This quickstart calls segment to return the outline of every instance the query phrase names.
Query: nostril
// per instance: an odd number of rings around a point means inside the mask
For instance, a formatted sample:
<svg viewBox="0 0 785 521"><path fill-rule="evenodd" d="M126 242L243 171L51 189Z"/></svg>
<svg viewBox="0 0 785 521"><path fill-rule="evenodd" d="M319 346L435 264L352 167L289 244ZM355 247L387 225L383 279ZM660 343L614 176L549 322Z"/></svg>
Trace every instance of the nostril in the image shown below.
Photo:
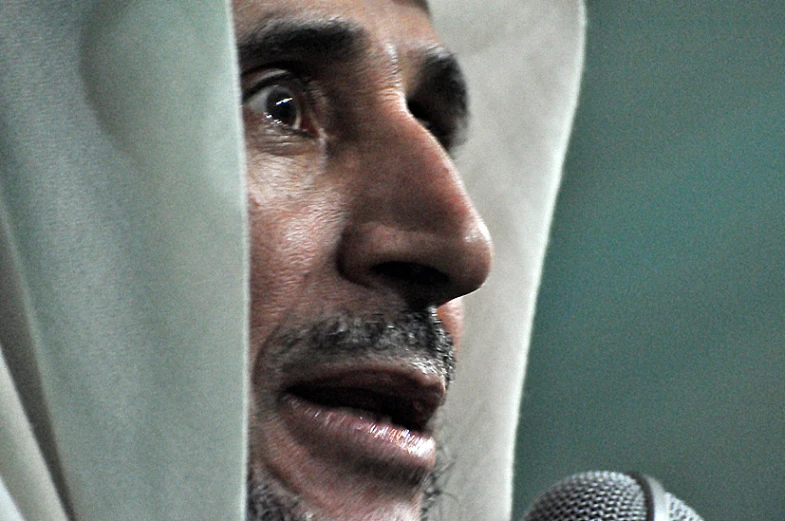
<svg viewBox="0 0 785 521"><path fill-rule="evenodd" d="M447 285L450 281L448 276L444 273L438 270L418 263L402 262L395 261L393 262L387 262L376 265L371 269L375 274L394 282L425 287L442 287Z"/></svg>

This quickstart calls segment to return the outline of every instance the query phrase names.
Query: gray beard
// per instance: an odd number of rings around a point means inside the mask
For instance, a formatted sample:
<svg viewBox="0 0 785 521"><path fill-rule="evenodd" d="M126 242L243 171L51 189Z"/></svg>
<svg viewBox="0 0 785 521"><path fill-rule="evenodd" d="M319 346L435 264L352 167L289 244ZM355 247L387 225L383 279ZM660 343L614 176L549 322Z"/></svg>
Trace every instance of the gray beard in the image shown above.
<svg viewBox="0 0 785 521"><path fill-rule="evenodd" d="M247 498L246 521L341 521L317 517L310 513L303 513L304 509L297 498L285 498L274 492L270 485L259 479L250 479L247 484ZM428 477L424 488L420 521L436 521L439 517L439 507L442 496L442 486L450 465L444 462L444 452L440 450L437 459L436 469Z"/></svg>

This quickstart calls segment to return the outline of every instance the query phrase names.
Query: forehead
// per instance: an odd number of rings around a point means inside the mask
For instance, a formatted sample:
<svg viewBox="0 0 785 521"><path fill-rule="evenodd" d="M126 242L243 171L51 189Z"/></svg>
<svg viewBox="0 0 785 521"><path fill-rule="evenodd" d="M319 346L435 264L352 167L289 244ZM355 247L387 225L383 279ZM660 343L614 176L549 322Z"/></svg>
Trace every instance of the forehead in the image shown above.
<svg viewBox="0 0 785 521"><path fill-rule="evenodd" d="M275 20L285 20L314 21L318 20L341 21L350 23L361 29L371 45L380 46L394 46L398 52L405 54L407 50L430 47L440 44L431 23L426 0L232 0L236 40L242 41L261 27Z"/></svg>

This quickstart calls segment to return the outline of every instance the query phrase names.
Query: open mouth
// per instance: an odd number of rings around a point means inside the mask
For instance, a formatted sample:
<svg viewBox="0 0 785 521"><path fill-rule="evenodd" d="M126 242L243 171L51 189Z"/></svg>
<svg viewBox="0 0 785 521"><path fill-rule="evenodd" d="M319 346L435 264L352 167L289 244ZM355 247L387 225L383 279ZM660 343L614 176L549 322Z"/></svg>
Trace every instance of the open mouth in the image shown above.
<svg viewBox="0 0 785 521"><path fill-rule="evenodd" d="M375 423L389 425L415 432L425 433L429 431L429 423L441 401L436 391L421 393L410 386L405 386L401 389L391 389L387 386L374 385L369 387L346 386L345 382L321 382L317 383L295 385L286 391L298 399L306 401L318 407L342 412L371 420Z"/></svg>
<svg viewBox="0 0 785 521"><path fill-rule="evenodd" d="M369 370L365 371L351 371L298 382L286 388L281 401L282 416L295 437L317 454L329 454L365 465L376 464L389 468L399 468L411 476L413 471L420 476L431 470L435 462L435 441L432 435L432 421L444 398L445 388L443 379L395 372Z"/></svg>

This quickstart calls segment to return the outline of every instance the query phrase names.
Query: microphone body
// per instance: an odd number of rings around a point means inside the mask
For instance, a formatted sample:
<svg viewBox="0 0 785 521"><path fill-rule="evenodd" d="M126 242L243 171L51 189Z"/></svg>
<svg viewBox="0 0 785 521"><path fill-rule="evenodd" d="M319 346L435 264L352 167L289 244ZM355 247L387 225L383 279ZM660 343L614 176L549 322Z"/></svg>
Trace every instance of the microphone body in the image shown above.
<svg viewBox="0 0 785 521"><path fill-rule="evenodd" d="M524 516L524 521L703 521L701 517L679 499L664 491L658 481L640 474L596 471L577 474L563 480L552 487L536 499Z"/></svg>

